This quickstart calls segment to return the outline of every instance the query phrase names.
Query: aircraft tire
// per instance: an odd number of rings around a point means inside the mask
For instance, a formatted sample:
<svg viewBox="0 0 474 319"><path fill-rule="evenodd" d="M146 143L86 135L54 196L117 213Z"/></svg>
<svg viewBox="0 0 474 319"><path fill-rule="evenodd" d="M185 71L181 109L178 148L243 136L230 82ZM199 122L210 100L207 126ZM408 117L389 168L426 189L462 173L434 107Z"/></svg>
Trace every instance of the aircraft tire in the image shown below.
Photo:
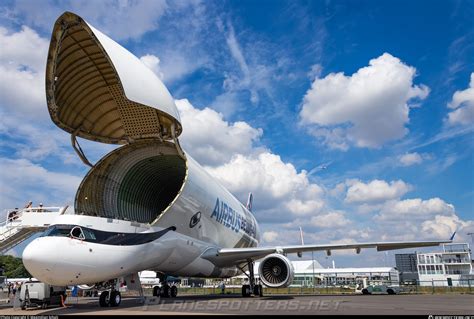
<svg viewBox="0 0 474 319"><path fill-rule="evenodd" d="M254 288L254 295L256 296L263 297L263 286L261 285L255 285Z"/></svg>
<svg viewBox="0 0 474 319"><path fill-rule="evenodd" d="M175 286L171 286L170 289L170 294L171 298L173 298L177 297L178 291L177 287Z"/></svg>
<svg viewBox="0 0 474 319"><path fill-rule="evenodd" d="M164 284L166 285L163 285L162 290L161 288L162 297L166 298L170 298L170 286L168 284Z"/></svg>
<svg viewBox="0 0 474 319"><path fill-rule="evenodd" d="M112 291L110 299L110 306L112 307L116 307L120 305L121 301L121 295L119 291L114 291L116 290Z"/></svg>
<svg viewBox="0 0 474 319"><path fill-rule="evenodd" d="M250 285L243 285L242 288L242 296L245 297L249 297L250 295Z"/></svg>
<svg viewBox="0 0 474 319"><path fill-rule="evenodd" d="M107 291L103 291L100 295L99 299L99 303L100 307L105 307L109 306L109 292Z"/></svg>
<svg viewBox="0 0 474 319"><path fill-rule="evenodd" d="M154 288L153 286L153 296L157 297L160 296L161 292L161 288L159 286L155 286Z"/></svg>

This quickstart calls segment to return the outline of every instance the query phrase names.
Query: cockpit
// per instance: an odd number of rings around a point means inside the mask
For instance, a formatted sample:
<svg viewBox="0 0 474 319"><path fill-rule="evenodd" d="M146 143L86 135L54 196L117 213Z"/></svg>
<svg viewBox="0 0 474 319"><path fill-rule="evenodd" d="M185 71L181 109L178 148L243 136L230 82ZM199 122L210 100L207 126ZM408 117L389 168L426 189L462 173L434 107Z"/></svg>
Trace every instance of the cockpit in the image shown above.
<svg viewBox="0 0 474 319"><path fill-rule="evenodd" d="M124 246L145 244L153 241L165 235L169 231L173 231L177 228L173 226L156 232L134 233L113 232L98 230L77 225L52 225L43 233L42 237L66 237L87 242L109 245Z"/></svg>
<svg viewBox="0 0 474 319"><path fill-rule="evenodd" d="M42 237L68 237L76 239L92 241L96 241L97 239L93 230L83 227L75 225L55 225L50 227L43 233Z"/></svg>

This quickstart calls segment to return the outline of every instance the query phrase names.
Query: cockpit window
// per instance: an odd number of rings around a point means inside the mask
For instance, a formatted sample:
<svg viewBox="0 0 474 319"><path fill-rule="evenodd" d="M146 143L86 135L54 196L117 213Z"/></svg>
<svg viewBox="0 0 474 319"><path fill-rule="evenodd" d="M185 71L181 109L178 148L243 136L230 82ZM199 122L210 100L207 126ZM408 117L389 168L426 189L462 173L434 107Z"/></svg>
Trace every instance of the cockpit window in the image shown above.
<svg viewBox="0 0 474 319"><path fill-rule="evenodd" d="M94 232L91 230L86 228L82 228L83 233L86 240L91 241L96 241L97 239Z"/></svg>
<svg viewBox="0 0 474 319"><path fill-rule="evenodd" d="M71 231L71 229L75 226L69 225L56 225L49 227L46 231L43 236L67 237L70 235Z"/></svg>
<svg viewBox="0 0 474 319"><path fill-rule="evenodd" d="M87 242L109 245L123 246L144 244L156 240L170 231L175 231L177 227L172 226L162 230L155 232L134 233L112 232L98 230L76 225L53 225L46 230L42 236L45 237L51 236L60 237L67 237L81 240Z"/></svg>

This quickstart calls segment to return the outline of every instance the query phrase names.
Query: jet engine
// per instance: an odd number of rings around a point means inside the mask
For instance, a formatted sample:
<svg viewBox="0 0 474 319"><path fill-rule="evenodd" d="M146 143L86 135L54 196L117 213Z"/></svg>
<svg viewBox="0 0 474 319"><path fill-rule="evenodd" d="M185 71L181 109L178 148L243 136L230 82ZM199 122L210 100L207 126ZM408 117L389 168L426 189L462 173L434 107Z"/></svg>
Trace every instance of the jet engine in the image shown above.
<svg viewBox="0 0 474 319"><path fill-rule="evenodd" d="M285 287L289 286L292 282L294 277L294 268L290 260L286 256L279 254L271 254L264 258L260 264L259 269L259 273L260 279L262 283L269 287L274 288L278 288Z"/></svg>

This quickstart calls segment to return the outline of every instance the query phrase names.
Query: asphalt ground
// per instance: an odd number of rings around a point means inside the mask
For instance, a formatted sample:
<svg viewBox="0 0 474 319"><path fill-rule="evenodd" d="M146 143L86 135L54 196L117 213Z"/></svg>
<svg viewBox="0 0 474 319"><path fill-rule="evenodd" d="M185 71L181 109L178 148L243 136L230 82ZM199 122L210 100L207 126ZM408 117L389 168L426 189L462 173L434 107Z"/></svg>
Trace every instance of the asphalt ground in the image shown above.
<svg viewBox="0 0 474 319"><path fill-rule="evenodd" d="M69 314L84 315L173 315L193 315L235 314L252 315L311 315L315 314L330 315L371 315L398 314L405 315L409 314L418 315L474 315L474 295L468 294L453 294L415 295L285 295L244 298L234 295L179 296L173 299L148 297L143 304L135 297L123 298L121 305L116 308L101 308L98 304L98 298L71 297L66 300L66 307L50 307L46 309L35 309L21 310L18 306L14 308L12 305L0 306L0 315L65 315Z"/></svg>

